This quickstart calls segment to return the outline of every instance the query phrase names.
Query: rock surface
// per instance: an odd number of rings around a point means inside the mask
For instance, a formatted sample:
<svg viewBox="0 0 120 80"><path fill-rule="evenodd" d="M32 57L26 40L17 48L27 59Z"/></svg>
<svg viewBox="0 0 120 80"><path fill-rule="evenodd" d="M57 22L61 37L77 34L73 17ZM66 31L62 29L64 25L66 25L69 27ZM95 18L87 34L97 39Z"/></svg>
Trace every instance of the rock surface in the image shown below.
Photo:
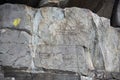
<svg viewBox="0 0 120 80"><path fill-rule="evenodd" d="M89 80L93 78L95 76L94 71L119 72L118 73L120 72L120 60L119 62L120 56L120 46L119 41L120 43L119 29L116 29L110 26L110 22L108 19L101 17L98 16L87 9L75 8L77 7L63 9L50 7L36 9L29 7L21 5L4 4L6 5L0 5L0 59L2 62L2 66L10 66L14 68L22 68L26 67L28 69L27 71L33 72L37 69L42 68L39 70L44 72L44 69L50 69L68 71L75 72L85 76L83 76L82 79L83 80L88 78L84 77L88 75Z"/></svg>

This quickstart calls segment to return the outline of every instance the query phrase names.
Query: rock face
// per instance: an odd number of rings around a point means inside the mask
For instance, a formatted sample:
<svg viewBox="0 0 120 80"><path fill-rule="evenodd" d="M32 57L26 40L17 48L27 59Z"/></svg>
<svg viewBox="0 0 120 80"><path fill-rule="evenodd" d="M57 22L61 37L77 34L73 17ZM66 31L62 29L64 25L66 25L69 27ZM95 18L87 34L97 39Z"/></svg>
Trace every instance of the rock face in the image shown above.
<svg viewBox="0 0 120 80"><path fill-rule="evenodd" d="M58 70L74 72L86 76L81 76L81 80L87 79L91 80L96 76L95 73L100 71L100 75L103 77L106 71L107 72L112 72L119 73L120 71L120 60L119 62L120 56L120 49L119 51L120 46L119 42L120 42L119 30L114 28L110 26L110 22L108 19L101 17L98 16L87 9L75 8L77 7L63 9L50 7L36 9L21 5L4 4L6 5L0 5L0 58L3 67L8 66L15 68L22 68L27 67L26 71L32 72L36 72L37 69L40 69L40 72L46 72L46 70ZM103 71L103 75L101 74L102 72L101 71ZM67 78L64 80L68 80ZM99 74L98 77L100 77ZM79 79L74 79L77 80Z"/></svg>

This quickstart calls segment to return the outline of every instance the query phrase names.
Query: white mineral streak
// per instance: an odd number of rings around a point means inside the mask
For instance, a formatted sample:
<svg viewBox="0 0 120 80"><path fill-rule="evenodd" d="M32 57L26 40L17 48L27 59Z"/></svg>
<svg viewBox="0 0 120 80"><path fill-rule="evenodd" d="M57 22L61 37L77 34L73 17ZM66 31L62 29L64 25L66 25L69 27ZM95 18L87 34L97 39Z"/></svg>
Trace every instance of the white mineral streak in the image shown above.
<svg viewBox="0 0 120 80"><path fill-rule="evenodd" d="M95 80L89 77L81 76L81 80Z"/></svg>
<svg viewBox="0 0 120 80"><path fill-rule="evenodd" d="M32 32L31 45L31 57L32 55L31 64L31 68L33 72L36 68L35 66L34 59L36 54L36 50L39 42L38 41L38 36L39 24L41 20L42 16L41 15L40 10L39 10L35 12L33 17L33 21Z"/></svg>
<svg viewBox="0 0 120 80"><path fill-rule="evenodd" d="M21 67L27 67L33 71L33 73L36 68L40 67L48 69L54 69L68 71L78 72L85 75L89 75L88 73L92 70L92 71L97 70L101 70L111 72L120 72L120 60L119 62L120 56L120 34L119 29L116 29L110 26L110 22L107 18L100 17L90 11L86 9L76 8L77 7L63 9L52 7L48 7L37 9L32 8L21 5L14 5L6 4L1 6L0 7L0 24L1 22L0 27L4 28L6 30L0 29L0 58L2 61L2 65L4 66ZM21 22L19 26L18 26L16 31L12 26L11 28L12 22L15 18L21 18ZM32 35L29 35L27 32L28 29L30 31ZM8 26L9 28L7 29L4 27ZM82 77L86 79L86 77L84 76Z"/></svg>

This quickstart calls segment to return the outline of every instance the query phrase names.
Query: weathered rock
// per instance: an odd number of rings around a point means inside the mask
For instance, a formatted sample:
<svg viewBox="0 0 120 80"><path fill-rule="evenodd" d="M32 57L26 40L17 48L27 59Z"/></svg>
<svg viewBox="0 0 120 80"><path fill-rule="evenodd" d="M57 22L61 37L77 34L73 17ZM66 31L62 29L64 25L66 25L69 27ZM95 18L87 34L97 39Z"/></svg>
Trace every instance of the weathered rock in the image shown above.
<svg viewBox="0 0 120 80"><path fill-rule="evenodd" d="M90 10L78 8L72 7L74 8L68 8L64 9L49 7L37 9L31 8L26 6L20 5L5 4L0 6L0 45L0 58L2 61L2 65L5 66L18 67L22 68L25 67L32 72L39 68L52 69L56 70L70 71L78 73L85 76L81 77L84 79L92 79L95 75L91 72L95 70L100 70L110 72L118 72L119 74L120 64L120 60L119 62L120 56L120 49L119 51L120 46L119 41L120 43L119 29L114 29L114 28L110 26L110 22L107 18L100 17L90 11ZM101 72L100 74L100 78L102 76ZM116 78L120 78L118 77L115 75Z"/></svg>
<svg viewBox="0 0 120 80"><path fill-rule="evenodd" d="M0 56L3 62L2 63L9 66L19 66L17 67L24 66L29 66L30 62L30 57L31 59L29 46L28 43L29 45L30 35L28 34L29 30L28 32L29 27L28 29L25 29L25 19L26 19L24 15L25 14L24 9L24 7L23 6L5 5L5 6L1 6L0 9L1 12L0 15L1 18L0 21L2 24L0 26L1 30L0 28L0 45L1 43L0 48L0 54L1 52ZM20 18L22 20L19 27L14 27L13 23L15 18ZM16 11L13 11L14 10Z"/></svg>

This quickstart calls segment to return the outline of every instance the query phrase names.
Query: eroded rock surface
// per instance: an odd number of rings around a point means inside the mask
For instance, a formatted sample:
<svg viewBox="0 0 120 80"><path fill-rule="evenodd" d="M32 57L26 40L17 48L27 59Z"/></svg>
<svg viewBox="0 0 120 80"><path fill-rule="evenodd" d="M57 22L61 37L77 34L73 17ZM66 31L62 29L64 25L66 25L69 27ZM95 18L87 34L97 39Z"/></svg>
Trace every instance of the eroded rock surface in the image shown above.
<svg viewBox="0 0 120 80"><path fill-rule="evenodd" d="M2 62L2 66L10 66L14 68L21 68L26 67L28 72L35 72L39 67L40 71L45 72L44 68L45 69L50 69L68 71L79 73L79 74L84 75L81 79L86 79L87 76L89 80L96 76L94 71L98 71L115 72L119 73L120 68L119 64L120 64L119 58L120 60L120 52L119 47L120 49L119 42L120 42L119 29L116 29L110 26L110 22L108 19L101 17L98 16L87 9L75 8L76 7L63 9L53 7L49 7L37 9L21 5L4 4L6 5L0 5L0 59Z"/></svg>

